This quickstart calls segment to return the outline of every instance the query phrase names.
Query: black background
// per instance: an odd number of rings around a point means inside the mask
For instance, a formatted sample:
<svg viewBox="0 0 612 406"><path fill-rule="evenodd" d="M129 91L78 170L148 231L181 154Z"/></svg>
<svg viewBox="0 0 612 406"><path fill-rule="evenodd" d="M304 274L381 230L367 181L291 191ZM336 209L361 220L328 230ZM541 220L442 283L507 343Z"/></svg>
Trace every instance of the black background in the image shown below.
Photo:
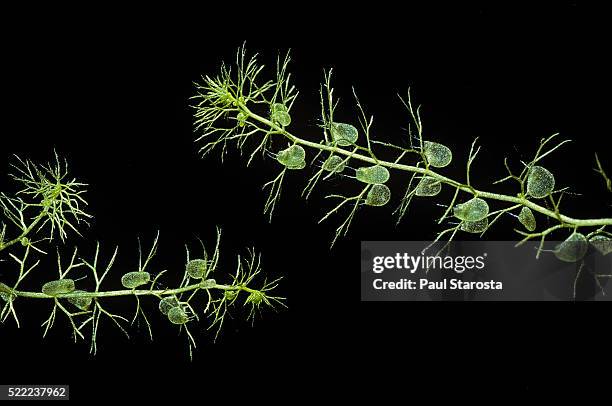
<svg viewBox="0 0 612 406"><path fill-rule="evenodd" d="M460 178L471 140L478 136L484 149L472 172L479 188L504 175L502 158L527 159L540 139L556 132L576 141L546 161L560 183L585 196L567 198L566 211L577 217L609 215L609 198L592 170L594 151L599 151L604 163L611 161L607 148L610 78L608 31L598 11L573 2L558 2L545 8L468 6L435 9L352 6L270 4L256 8L235 3L178 10L158 7L4 10L2 14L2 88L1 160L7 170L12 153L38 161L51 159L53 148L68 158L74 175L90 184L88 197L95 219L82 237L69 240L90 254L98 239L108 251L120 244L119 264L133 265L137 254L136 237L151 241L157 229L161 231L161 250L155 266L178 273L183 265L184 245L199 236L211 245L216 224L223 228L222 264L233 271L235 255L251 245L263 253L264 267L272 276L285 276L279 292L288 297L288 310L262 315L251 328L239 311L215 344L207 333L197 332L199 347L190 363L185 341L158 316L153 317L155 342L148 342L143 326L131 328L132 340L125 340L109 323L100 327L98 356L90 357L86 344L73 345L63 318L44 341L39 325L48 311L43 303L20 303L22 329L7 323L0 332L2 383L70 383L73 399L102 398L196 397L205 400L221 395L227 400L282 399L279 388L297 390L290 396L320 396L324 387L337 395L415 390L416 379L442 387L459 382L479 388L505 388L514 391L562 388L560 383L587 377L597 381L592 364L610 364L601 323L610 307L588 303L360 303L356 275L360 239L433 239L437 230L430 221L442 210L428 202L415 202L405 221L396 228L389 208L361 210L348 236L329 251L329 241L337 223L316 225L326 206L321 191L307 202L298 197L306 177L291 174L271 225L262 213L265 196L260 186L275 175L271 162L257 162L249 169L235 152L222 165L217 154L199 160L192 130L192 83L203 74L215 74L221 60L232 60L236 48L246 39L247 49L261 53L264 64L273 66L277 52L292 48L292 70L300 93L293 115L294 132L317 138L318 90L323 68L334 67L336 92L342 99L339 116L354 121L351 86L355 87L368 112L375 115L375 132L380 139L395 140L406 135L408 116L396 97L411 86L416 103L421 103L426 136L452 147L456 160L446 173ZM488 238L512 240L511 222L500 222ZM134 309L126 299L122 308L127 314ZM50 260L41 272L55 272ZM1 190L13 187L5 177ZM1 278L11 274L2 266Z"/></svg>

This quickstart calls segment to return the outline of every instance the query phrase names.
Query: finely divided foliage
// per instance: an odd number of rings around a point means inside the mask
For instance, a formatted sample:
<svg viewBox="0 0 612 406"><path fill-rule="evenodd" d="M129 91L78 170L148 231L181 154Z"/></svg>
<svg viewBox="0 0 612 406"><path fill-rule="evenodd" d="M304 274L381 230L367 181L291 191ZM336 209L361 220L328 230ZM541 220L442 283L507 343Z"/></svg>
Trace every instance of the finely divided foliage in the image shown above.
<svg viewBox="0 0 612 406"><path fill-rule="evenodd" d="M152 262L157 252L159 233L155 238L150 249L145 253L138 243L139 258L137 267L127 268L122 275L115 264L118 254L118 246L105 258L99 242L92 258L81 257L76 247L66 264L57 246L57 274L41 268L41 261L48 256L45 250L55 242L58 236L63 242L70 230L78 234L77 226L86 223L92 216L83 210L87 204L84 197L86 185L68 177L67 164L56 155L55 161L43 167L17 158L11 176L21 188L15 195L0 194L0 203L4 217L0 237L0 254L9 253L0 275L0 320L2 324L11 318L20 327L20 316L25 299L45 300L52 306L48 317L42 324L45 336L54 325L58 314L70 324L75 342L80 339L89 341L91 353L96 354L99 329L105 323L116 325L128 338L127 325L142 320L151 338L153 334L149 320L151 309L141 303L141 298L150 299L168 321L168 325L176 325L185 335L190 355L197 344L190 329L201 317L209 319L208 327L217 337L230 310L240 306L245 306L251 321L262 307L284 306L284 298L272 294L279 280L257 282L261 274L260 255L249 249L247 259L238 255L235 273L218 271L221 231L217 228L217 237L212 256L208 256L204 243L200 242L198 252L195 258L187 246L185 268L179 271L179 279L174 285L164 286L166 277L173 274L165 270L157 273ZM122 297L133 299L136 306L132 319L110 312L107 303ZM21 286L26 278L34 286L38 284L38 290L24 290ZM120 285L125 289L106 289L106 285ZM217 282L212 276L217 277L225 282Z"/></svg>
<svg viewBox="0 0 612 406"><path fill-rule="evenodd" d="M560 259L580 258L586 241L599 248L609 241L612 234L606 229L612 225L612 218L577 219L563 214L560 209L561 200L569 188L555 189L555 176L546 166L545 159L570 140L555 143L557 134L541 139L531 160L519 162L512 167L506 157L503 164L508 174L493 184L512 182L516 187L514 194L501 194L482 190L472 183L471 170L480 150L476 140L472 143L465 166L465 180L450 179L439 171L453 162L453 153L446 145L425 138L419 107L414 108L409 91L406 98L399 98L407 110L411 123L408 136L393 143L376 140L372 135L373 117L367 115L354 91L356 118L351 122L341 122L334 117L339 102L331 85L332 71L326 71L320 91L321 109L320 135L312 140L303 138L290 131L290 115L298 94L288 73L289 55L277 59L275 80L261 80L263 68L257 61L257 54L249 58L243 46L238 50L233 68L223 65L217 77L206 76L196 84L197 93L194 98L196 142L200 145L200 151L204 156L220 145L222 158L227 152L227 145L233 141L246 156L248 165L257 156L276 158L280 174L263 186L270 191L263 210L271 216L280 196L287 169L293 169L292 178L308 167L312 171L302 193L307 199L318 184L328 179L341 177L355 183L356 192L352 195L331 194L325 197L339 200L320 220L326 220L345 211L346 215L336 230L332 244L346 234L358 209L364 206L380 207L388 204L394 195L400 198L395 213L398 222L403 218L415 196L421 199L435 196L448 187L453 191L452 196L436 223L449 225L437 233L435 240L452 240L458 232L485 234L502 216L515 217L515 231L521 238L520 244L532 239L541 241L536 256L541 254L545 240L552 233L569 239L554 251ZM393 191L387 186L388 180L402 173L409 174L403 191ZM596 155L597 171L603 178L610 191L610 181ZM589 230L582 235L578 230Z"/></svg>

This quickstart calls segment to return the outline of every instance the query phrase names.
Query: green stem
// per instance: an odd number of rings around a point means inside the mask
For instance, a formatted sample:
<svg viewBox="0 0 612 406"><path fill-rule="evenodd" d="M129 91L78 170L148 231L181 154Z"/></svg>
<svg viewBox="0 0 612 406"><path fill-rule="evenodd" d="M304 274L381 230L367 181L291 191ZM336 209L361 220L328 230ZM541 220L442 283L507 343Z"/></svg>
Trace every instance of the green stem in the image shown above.
<svg viewBox="0 0 612 406"><path fill-rule="evenodd" d="M145 290L136 290L130 289L113 291L91 292L85 292L62 294L52 296L39 292L23 291L10 289L10 293L17 297L21 297L39 299L49 299L88 298L99 298L125 296L166 296L175 295L199 289L212 289L236 291L244 291L248 293L258 292L257 290L241 285L234 286L230 285L218 284L209 285L204 281L200 283L186 286L181 288L171 289Z"/></svg>
<svg viewBox="0 0 612 406"><path fill-rule="evenodd" d="M560 221L564 223L578 227L585 226L601 226L612 225L612 218L584 219L577 219L563 215L559 215L553 211L546 208L524 198L513 196L482 191L473 188L468 185L461 183L425 168L374 159L370 157L342 149L335 146L330 146L305 140L294 135L267 119L251 111L244 104L240 104L240 108L247 114L255 120L278 131L294 143L315 149L327 151L347 156L361 161L379 165L389 168L409 172L422 174L436 179L443 183L447 184L467 193L484 198L524 205L537 212Z"/></svg>
<svg viewBox="0 0 612 406"><path fill-rule="evenodd" d="M198 283L180 288L172 289L142 290L127 289L123 290L115 290L104 292L90 292L68 293L55 296L50 296L40 292L32 292L20 290L11 290L12 294L17 297L25 297L33 299L66 299L80 297L88 297L97 298L123 296L164 296L177 295L181 293L189 292L198 289L213 289L238 291L242 290L248 293L258 292L258 290L249 288L250 287L240 285L236 286L219 284L209 285L204 282Z"/></svg>
<svg viewBox="0 0 612 406"><path fill-rule="evenodd" d="M31 232L36 226L47 214L47 209L42 210L39 214L29 226L25 229L22 232L19 236L7 242L0 242L0 251L1 251L19 242Z"/></svg>

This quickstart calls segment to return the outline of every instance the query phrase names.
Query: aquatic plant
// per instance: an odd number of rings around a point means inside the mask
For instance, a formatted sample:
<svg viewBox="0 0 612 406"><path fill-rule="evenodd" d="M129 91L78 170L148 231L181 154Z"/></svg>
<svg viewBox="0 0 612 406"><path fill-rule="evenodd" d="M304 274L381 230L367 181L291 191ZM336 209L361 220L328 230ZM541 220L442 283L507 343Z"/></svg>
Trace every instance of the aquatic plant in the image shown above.
<svg viewBox="0 0 612 406"><path fill-rule="evenodd" d="M0 194L3 219L0 237L0 253L8 253L8 261L3 263L0 278L0 321L14 320L19 328L21 311L27 312L26 300L40 300L49 302L51 308L49 316L42 324L45 337L60 315L70 324L75 342L80 339L89 341L91 353L95 354L102 320L109 321L129 337L127 327L138 320L143 319L152 340L151 312L159 310L167 319L169 326L176 325L186 336L190 355L197 344L191 330L199 319L208 319L207 329L212 330L216 339L227 317L233 309L244 306L247 310L247 318L252 320L261 309L284 305L284 298L273 295L279 281L262 278L261 255L249 248L246 256L238 255L236 271L224 272L219 269L221 229L217 229L216 242L209 255L204 243L200 241L196 254L186 246L185 268L176 272L165 270L157 272L152 262L156 256L159 239L159 232L148 251L144 252L138 242L138 268L126 268L122 275L115 265L119 247L110 250L107 259L102 256L103 249L98 241L93 258L81 257L75 247L67 262L60 253L70 230L81 236L79 226L85 225L92 216L86 212L86 185L69 176L67 163L56 155L54 162L42 166L16 157L11 177L21 187L15 194ZM107 302L123 299L134 299L136 307L132 319L110 311ZM57 251L56 274L42 265L50 246ZM21 288L26 280L29 286L39 285L38 290ZM154 302L154 311L143 303L147 299ZM121 283L122 289L111 288Z"/></svg>
<svg viewBox="0 0 612 406"><path fill-rule="evenodd" d="M446 204L436 223L448 225L437 233L435 240L452 240L458 232L484 234L492 228L503 215L517 217L515 231L520 239L520 244L533 239L540 240L539 256L546 239L552 232L565 230L568 236L584 235L587 241L608 241L612 235L606 228L612 225L612 218L574 218L561 211L562 198L571 191L569 187L558 188L553 174L546 166L547 159L570 140L557 141L557 134L542 138L530 160L510 164L508 157L503 160L506 175L492 184L514 183L513 193L500 193L486 190L476 185L472 176L472 168L481 150L475 138L467 154L464 179L452 179L441 172L462 154L426 136L419 107L414 107L409 89L406 97L400 99L406 108L410 122L407 136L398 137L395 143L379 141L373 135L373 117L367 115L354 90L356 116L352 123L337 121L335 113L339 103L332 86L332 70L326 71L320 90L321 117L319 135L307 138L298 135L289 128L295 123L291 118L298 92L288 71L291 55L277 58L275 79L262 79L264 66L259 63L256 55L248 57L244 46L238 49L233 67L223 64L217 76L205 76L195 84L194 111L196 140L203 156L219 148L222 159L227 153L229 144L235 144L249 164L258 156L276 158L279 174L263 186L269 193L263 209L271 218L281 195L283 182L288 175L293 181L311 170L302 193L307 199L319 183L333 178L354 184L355 194L329 194L326 198L335 199L339 202L323 215L320 223L346 210L345 218L336 229L331 245L347 233L357 211L364 206L380 207L388 205L394 196L399 196L399 203L394 212L399 224L416 196L420 201L437 196L445 189L452 190L452 198ZM407 179L394 183L405 185L403 190L393 190L388 180L406 173ZM610 181L596 155L597 171L602 177L611 191ZM560 250L575 245L567 243Z"/></svg>

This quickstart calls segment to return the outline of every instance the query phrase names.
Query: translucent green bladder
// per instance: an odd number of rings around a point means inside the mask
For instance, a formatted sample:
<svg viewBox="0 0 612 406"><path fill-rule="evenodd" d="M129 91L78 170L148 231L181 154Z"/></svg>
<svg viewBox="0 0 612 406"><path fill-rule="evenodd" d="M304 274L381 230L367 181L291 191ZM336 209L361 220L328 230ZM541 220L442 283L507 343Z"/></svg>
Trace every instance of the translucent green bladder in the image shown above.
<svg viewBox="0 0 612 406"><path fill-rule="evenodd" d="M527 182L527 194L535 198L543 198L549 195L554 191L555 181L553 174L545 168L540 166L533 166L529 171Z"/></svg>
<svg viewBox="0 0 612 406"><path fill-rule="evenodd" d="M459 219L465 221L469 221L473 222L478 221L484 219L488 215L489 211L489 207L487 202L480 198L476 197L464 203L456 205L453 210L454 215Z"/></svg>

